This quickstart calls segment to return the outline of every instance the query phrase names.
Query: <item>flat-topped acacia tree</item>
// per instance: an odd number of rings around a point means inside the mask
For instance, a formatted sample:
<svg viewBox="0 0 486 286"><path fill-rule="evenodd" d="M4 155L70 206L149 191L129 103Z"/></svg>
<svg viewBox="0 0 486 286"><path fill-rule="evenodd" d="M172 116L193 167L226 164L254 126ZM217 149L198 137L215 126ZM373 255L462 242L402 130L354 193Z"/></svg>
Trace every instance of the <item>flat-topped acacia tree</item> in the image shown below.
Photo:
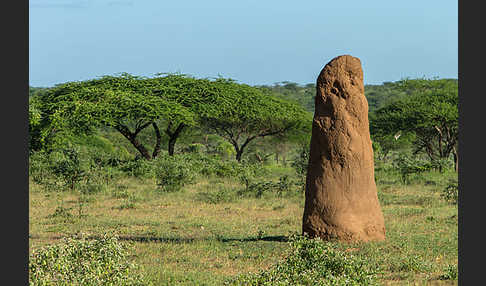
<svg viewBox="0 0 486 286"><path fill-rule="evenodd" d="M56 129L70 130L72 132L87 132L99 126L107 126L112 127L121 133L139 152L144 158L149 160L155 158L159 154L161 145L161 133L157 122L164 121L168 123L166 132L169 136L169 154L173 154L175 141L183 127L196 124L190 105L199 103L196 92L204 88L196 86L206 86L208 81L198 80L182 75L171 75L166 77L150 78L135 77L128 74L123 74L119 76L107 76L97 79L80 82L71 82L56 86L43 99L43 111L47 114L44 132L44 139ZM149 126L153 127L156 140L152 155L137 137L140 132ZM180 126L174 131L170 130L173 125Z"/></svg>
<svg viewBox="0 0 486 286"><path fill-rule="evenodd" d="M54 130L68 130L72 132L88 132L99 126L109 126L120 132L139 152L143 157L149 160L155 158L160 152L161 134L158 122L165 124L165 133L169 136L168 153L173 156L176 140L186 126L200 126L219 135L230 142L236 150L236 158L239 162L245 148L250 142L259 137L278 135L283 136L311 125L311 115L298 105L272 96L257 88L220 78L215 80L199 79L179 74L171 74L149 78L137 77L125 73L120 76L105 76L98 79L61 84L50 90L42 97L43 129L42 138L46 139ZM137 137L141 131L152 125L156 139L152 155Z"/></svg>
<svg viewBox="0 0 486 286"><path fill-rule="evenodd" d="M312 115L298 104L281 99L273 96L261 89L244 84L240 84L230 79L218 79L213 82L213 86L216 86L218 91L218 97L213 99L210 105L205 105L205 110L199 110L199 120L204 127L220 136L232 144L236 153L236 160L240 162L245 148L255 139L267 136L285 136L300 132L304 132L309 130L312 122Z"/></svg>
<svg viewBox="0 0 486 286"><path fill-rule="evenodd" d="M155 96L161 97L172 102L177 102L191 114L190 120L184 117L176 117L165 119L165 133L168 137L168 151L169 155L174 155L175 144L184 129L189 126L200 126L201 117L198 115L202 112L214 113L218 109L217 100L221 95L220 89L210 79L198 79L186 75L176 74L165 74L167 75L146 79L146 83L150 88Z"/></svg>

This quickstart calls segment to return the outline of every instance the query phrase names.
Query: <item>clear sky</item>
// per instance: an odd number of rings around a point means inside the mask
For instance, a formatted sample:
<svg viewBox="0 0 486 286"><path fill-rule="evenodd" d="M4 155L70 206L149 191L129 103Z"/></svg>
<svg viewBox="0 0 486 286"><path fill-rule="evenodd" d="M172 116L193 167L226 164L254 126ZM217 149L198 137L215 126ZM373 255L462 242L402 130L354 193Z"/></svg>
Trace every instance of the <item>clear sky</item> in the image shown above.
<svg viewBox="0 0 486 286"><path fill-rule="evenodd" d="M69 81L83 80L124 72L136 75L152 76L160 72L179 72L199 77L216 77L221 76L252 85L269 84L286 81L302 84L313 83L324 65L338 55L349 54L361 59L365 84L380 84L386 81L396 81L406 77L414 78L421 77L458 78L458 2L449 0L410 0L406 1L382 0L329 1L321 0L304 1L272 0L183 0L175 1L153 0L29 0L29 85L37 87L46 87Z"/></svg>

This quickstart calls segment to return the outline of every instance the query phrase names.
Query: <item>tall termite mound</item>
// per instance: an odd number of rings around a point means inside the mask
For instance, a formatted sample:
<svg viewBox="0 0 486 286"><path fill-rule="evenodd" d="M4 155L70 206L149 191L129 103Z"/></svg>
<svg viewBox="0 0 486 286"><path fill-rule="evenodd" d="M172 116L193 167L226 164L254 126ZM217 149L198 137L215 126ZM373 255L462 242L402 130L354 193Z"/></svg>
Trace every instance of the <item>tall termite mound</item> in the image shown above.
<svg viewBox="0 0 486 286"><path fill-rule="evenodd" d="M384 217L377 196L377 190L374 178L374 166L372 144L370 137L368 115L368 104L364 94L363 74L361 62L358 58L346 55L333 58L322 70L317 78L315 106L310 147L310 156L306 179L305 204L303 219L303 233L313 237L319 237L326 240L337 239L347 241L373 241L385 239Z"/></svg>

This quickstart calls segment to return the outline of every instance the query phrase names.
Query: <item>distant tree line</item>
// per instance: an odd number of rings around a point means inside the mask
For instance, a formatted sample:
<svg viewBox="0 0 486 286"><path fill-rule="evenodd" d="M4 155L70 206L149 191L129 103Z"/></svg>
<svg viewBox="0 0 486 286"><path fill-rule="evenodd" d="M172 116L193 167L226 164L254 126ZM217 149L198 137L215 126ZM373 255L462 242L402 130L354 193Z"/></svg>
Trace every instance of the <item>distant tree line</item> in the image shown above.
<svg viewBox="0 0 486 286"><path fill-rule="evenodd" d="M29 87L29 149L34 150L46 149L71 134L89 134L102 129L110 128L123 136L142 158L149 160L156 158L163 148L172 156L176 151L176 143L180 140L193 140L195 136L209 148L215 148L219 139L232 149L232 154L237 161L241 161L245 151L252 152L258 160L262 161L273 153L276 161L283 160L291 145L298 144L297 151L310 140L311 123L314 110L315 83L303 85L286 81L268 85L251 86L228 79L200 79L181 74L160 74L154 77L137 77L127 73L114 76L106 76L86 81L62 83L51 88ZM458 81L454 79L405 79L395 82L386 82L380 85L365 85L365 93L369 106L370 132L375 150L383 159L391 152L407 149L416 154L422 154L434 163L452 157L456 171L458 167Z"/></svg>
<svg viewBox="0 0 486 286"><path fill-rule="evenodd" d="M124 136L144 159L151 160L160 153L163 132L169 138L167 148L169 155L173 155L176 142L184 129L192 127L198 128L208 134L216 134L227 141L234 147L236 160L240 161L245 148L256 139L268 136L279 136L283 137L308 132L312 115L298 104L274 96L265 90L238 83L233 80L220 78L213 80L196 78L180 74L171 74L161 75L151 78L133 76L129 74L122 74L118 76L106 76L91 80L61 84L30 97L29 105L30 123L30 148L36 150L47 148L66 135L79 133L88 134L101 127L111 127ZM139 134L149 127L153 129L154 142L150 152L148 147L140 139Z"/></svg>

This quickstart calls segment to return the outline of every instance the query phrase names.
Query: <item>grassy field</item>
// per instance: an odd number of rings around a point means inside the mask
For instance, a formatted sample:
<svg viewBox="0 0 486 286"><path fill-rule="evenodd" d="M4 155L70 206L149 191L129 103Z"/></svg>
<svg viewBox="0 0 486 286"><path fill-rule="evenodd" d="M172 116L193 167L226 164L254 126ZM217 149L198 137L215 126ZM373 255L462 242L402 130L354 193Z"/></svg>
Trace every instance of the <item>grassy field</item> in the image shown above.
<svg viewBox="0 0 486 286"><path fill-rule="evenodd" d="M274 193L264 193L261 198L236 196L236 190L243 188L238 181L230 178L199 178L195 184L185 186L182 191L169 193L160 191L153 180L125 177L110 183L103 191L90 195L81 195L76 192L47 192L34 182L30 181L29 204L29 251L59 242L61 238L80 233L95 237L108 233L117 234L120 240L133 246L131 259L140 266L144 276L156 285L222 285L225 281L238 274L268 269L284 258L290 235L300 233L304 201L303 193L296 192L279 196ZM457 285L457 278L445 279L457 270L458 256L458 206L447 202L439 196L446 183L441 174L431 172L423 175L421 179L408 185L401 184L398 180L377 176L378 193L386 223L386 241L363 244L348 244L333 242L343 252L362 257L380 269L379 281L384 285ZM268 179L276 181L283 174L294 175L292 168L272 166Z"/></svg>

